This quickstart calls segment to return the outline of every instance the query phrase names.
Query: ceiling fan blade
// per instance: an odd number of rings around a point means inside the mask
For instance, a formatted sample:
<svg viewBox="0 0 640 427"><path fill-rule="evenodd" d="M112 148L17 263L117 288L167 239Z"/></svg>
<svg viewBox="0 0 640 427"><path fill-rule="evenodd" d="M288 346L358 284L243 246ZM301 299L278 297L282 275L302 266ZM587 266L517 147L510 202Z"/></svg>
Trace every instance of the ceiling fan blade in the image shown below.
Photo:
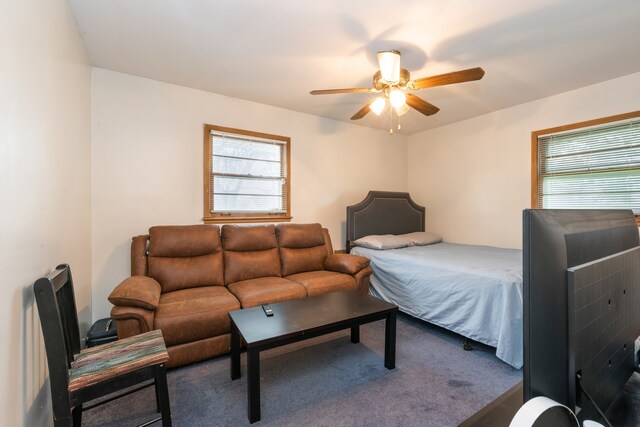
<svg viewBox="0 0 640 427"><path fill-rule="evenodd" d="M434 114L438 112L439 108L431 104L417 96L412 94L406 94L406 104L423 114L429 116Z"/></svg>
<svg viewBox="0 0 640 427"><path fill-rule="evenodd" d="M316 95L332 94L351 93L364 93L377 92L377 90L370 88L347 88L343 89L336 89L316 90L312 90L309 94Z"/></svg>
<svg viewBox="0 0 640 427"><path fill-rule="evenodd" d="M409 87L414 90L459 83L481 79L485 73L483 69L479 67L458 71L429 77L417 79L409 83Z"/></svg>
<svg viewBox="0 0 640 427"><path fill-rule="evenodd" d="M362 118L368 114L370 110L370 104L367 104L356 113L351 117L351 120L357 120Z"/></svg>

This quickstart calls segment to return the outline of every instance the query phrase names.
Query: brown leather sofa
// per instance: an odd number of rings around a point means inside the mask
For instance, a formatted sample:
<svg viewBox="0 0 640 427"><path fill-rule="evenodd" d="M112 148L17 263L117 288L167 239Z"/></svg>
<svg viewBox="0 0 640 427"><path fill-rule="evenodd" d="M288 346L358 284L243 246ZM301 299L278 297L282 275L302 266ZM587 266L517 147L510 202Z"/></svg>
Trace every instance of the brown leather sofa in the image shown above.
<svg viewBox="0 0 640 427"><path fill-rule="evenodd" d="M368 292L371 271L368 258L346 254L334 254L328 232L318 224L281 224L253 226L224 225L220 227L213 225L167 226L150 227L148 235L134 236L131 248L131 276L118 285L108 297L113 306L111 317L117 320L118 337L122 338L155 329L162 329L169 356L168 367L179 366L230 352L230 328L228 311L348 289Z"/></svg>

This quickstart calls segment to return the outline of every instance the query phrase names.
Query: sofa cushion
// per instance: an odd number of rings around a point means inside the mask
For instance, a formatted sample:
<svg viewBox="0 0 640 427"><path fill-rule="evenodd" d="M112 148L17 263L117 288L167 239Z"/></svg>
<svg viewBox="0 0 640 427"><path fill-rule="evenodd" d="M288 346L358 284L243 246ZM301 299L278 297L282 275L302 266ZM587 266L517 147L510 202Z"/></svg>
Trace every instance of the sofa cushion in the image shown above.
<svg viewBox="0 0 640 427"><path fill-rule="evenodd" d="M300 249L282 248L279 249L283 276L287 276L302 272L322 270L324 269L324 261L327 255L325 245L308 248L298 248Z"/></svg>
<svg viewBox="0 0 640 427"><path fill-rule="evenodd" d="M161 295L158 308L155 313L154 328L162 329L165 342L169 346L194 341L229 333L230 329L229 311L239 309L241 304L224 286L208 286L206 287L198 287L165 293Z"/></svg>
<svg viewBox="0 0 640 427"><path fill-rule="evenodd" d="M356 280L352 276L341 273L329 271L310 271L287 276L286 278L299 283L304 286L309 297L335 291L348 290L356 290L357 286Z"/></svg>
<svg viewBox="0 0 640 427"><path fill-rule="evenodd" d="M241 226L225 224L222 228L221 235L222 244L224 249L224 259L225 267L224 276L226 284L263 277L281 277L280 262L274 225L248 226Z"/></svg>
<svg viewBox="0 0 640 427"><path fill-rule="evenodd" d="M243 308L247 308L269 303L273 303L288 300L305 298L307 294L305 287L298 283L279 277L264 277L231 283L227 287L239 300Z"/></svg>
<svg viewBox="0 0 640 427"><path fill-rule="evenodd" d="M163 226L151 227L149 231L149 276L155 279L160 283L163 293L184 289L203 286L223 285L223 258L218 226L194 225L191 226Z"/></svg>
<svg viewBox="0 0 640 427"><path fill-rule="evenodd" d="M267 225L247 226L242 226L230 224L226 224L222 226L221 237L223 248L230 251L258 251L277 248L277 242L275 232L275 226L271 224Z"/></svg>
<svg viewBox="0 0 640 427"><path fill-rule="evenodd" d="M149 229L149 256L156 257L195 257L221 251L220 230L217 225L184 225L182 226L154 226Z"/></svg>
<svg viewBox="0 0 640 427"><path fill-rule="evenodd" d="M285 276L302 272L324 270L324 262L328 254L323 231L320 224L280 224L277 228L277 237L282 268L282 275Z"/></svg>
<svg viewBox="0 0 640 427"><path fill-rule="evenodd" d="M316 223L312 224L294 224L289 223L285 224L279 224L277 228L277 238L279 247L296 248L305 248L323 245L325 244L324 236L321 225Z"/></svg>

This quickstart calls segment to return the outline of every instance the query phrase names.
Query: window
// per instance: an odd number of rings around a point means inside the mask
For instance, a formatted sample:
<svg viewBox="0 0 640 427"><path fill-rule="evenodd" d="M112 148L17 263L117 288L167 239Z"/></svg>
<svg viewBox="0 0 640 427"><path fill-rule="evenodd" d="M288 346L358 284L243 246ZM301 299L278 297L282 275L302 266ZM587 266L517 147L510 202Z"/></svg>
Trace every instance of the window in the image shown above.
<svg viewBox="0 0 640 427"><path fill-rule="evenodd" d="M205 223L226 222L273 222L290 220L290 138L280 136L204 124L204 219Z"/></svg>
<svg viewBox="0 0 640 427"><path fill-rule="evenodd" d="M532 132L532 206L537 208L612 209L632 209L640 225L640 111L556 128Z"/></svg>

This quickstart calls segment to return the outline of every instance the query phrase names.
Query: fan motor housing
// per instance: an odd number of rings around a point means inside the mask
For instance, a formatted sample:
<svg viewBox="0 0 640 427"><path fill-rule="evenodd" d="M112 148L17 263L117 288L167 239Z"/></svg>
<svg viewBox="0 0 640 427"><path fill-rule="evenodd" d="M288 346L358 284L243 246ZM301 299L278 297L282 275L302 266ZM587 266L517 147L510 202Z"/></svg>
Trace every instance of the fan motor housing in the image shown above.
<svg viewBox="0 0 640 427"><path fill-rule="evenodd" d="M381 71L377 71L373 77L373 87L378 90L383 90L386 88L390 87L389 83L382 79L381 75ZM408 70L400 67L400 79L398 83L393 85L394 86L401 87L406 86L410 79L410 74Z"/></svg>

